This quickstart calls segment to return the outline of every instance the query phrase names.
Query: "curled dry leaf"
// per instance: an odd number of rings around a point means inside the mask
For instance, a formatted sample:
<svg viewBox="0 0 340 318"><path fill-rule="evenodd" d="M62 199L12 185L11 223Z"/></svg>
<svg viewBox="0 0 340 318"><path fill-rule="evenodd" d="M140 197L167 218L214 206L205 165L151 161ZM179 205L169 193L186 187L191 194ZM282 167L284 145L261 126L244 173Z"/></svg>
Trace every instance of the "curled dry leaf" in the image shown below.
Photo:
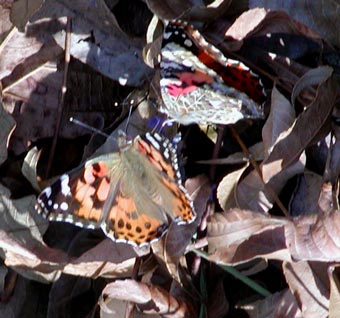
<svg viewBox="0 0 340 318"><path fill-rule="evenodd" d="M224 211L228 210L230 208L237 206L235 195L236 189L237 189L237 185L242 175L249 165L245 165L245 166L225 176L219 184L217 190L217 197L220 205Z"/></svg>
<svg viewBox="0 0 340 318"><path fill-rule="evenodd" d="M126 244L113 244L110 239L106 239L95 246L87 250L77 258L70 259L63 269L63 273L79 276L90 277L94 279L103 276L116 278L117 277L122 277L131 276L135 260L138 255L134 250L132 246L126 246ZM75 250L79 249L79 244L83 244L85 242L79 238L78 243L74 248ZM144 254L148 254L148 249L144 249ZM142 251L139 251L139 256L143 256Z"/></svg>
<svg viewBox="0 0 340 318"><path fill-rule="evenodd" d="M33 147L27 154L24 160L24 162L22 166L22 173L30 183L36 191L40 191L40 189L39 185L37 181L37 165L39 158L39 152L37 148Z"/></svg>
<svg viewBox="0 0 340 318"><path fill-rule="evenodd" d="M165 290L159 287L149 285L132 280L120 280L109 284L104 288L103 293L104 297L113 298L134 303L140 312L151 314L156 314L162 317L180 318L188 317L186 318L195 317L191 308L189 311L188 305L181 299L177 299L171 295Z"/></svg>
<svg viewBox="0 0 340 318"><path fill-rule="evenodd" d="M304 164L297 160L307 146L320 138L319 134L329 127L331 112L337 101L338 93L338 84L335 79L330 78L320 85L315 100L297 119L293 124L287 117L280 116L276 117L270 116L267 123L271 122L274 124L267 124L263 129L265 147L270 152L268 156L263 162L261 166L263 180L267 184L277 193L282 189L288 179L304 170ZM270 194L266 189L256 172L254 171L245 178L238 187L238 201L241 207L251 208L256 211L267 211L271 208L273 200ZM274 125L280 129L276 131L272 127L268 136L273 135L274 141L266 137L266 128ZM279 103L282 108L286 105L286 109L290 109L290 105L288 101ZM275 114L276 105L275 100L274 94L271 114ZM281 136L277 135L277 131L281 131ZM285 123L282 118L287 118ZM270 151L270 146L272 146L272 150ZM274 92L277 96L281 96ZM286 127L286 131L282 130ZM324 77L319 77L324 80ZM281 125L284 122L285 126Z"/></svg>

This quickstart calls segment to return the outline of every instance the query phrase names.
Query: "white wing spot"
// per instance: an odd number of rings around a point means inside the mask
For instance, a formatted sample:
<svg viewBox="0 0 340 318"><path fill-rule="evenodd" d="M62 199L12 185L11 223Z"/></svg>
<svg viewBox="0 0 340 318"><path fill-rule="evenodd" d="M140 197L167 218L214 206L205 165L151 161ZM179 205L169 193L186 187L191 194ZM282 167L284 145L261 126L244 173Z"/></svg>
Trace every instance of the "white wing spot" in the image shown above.
<svg viewBox="0 0 340 318"><path fill-rule="evenodd" d="M59 208L59 205L56 203L53 204L53 209L56 210Z"/></svg>
<svg viewBox="0 0 340 318"><path fill-rule="evenodd" d="M52 200L48 200L47 203L48 206L52 206Z"/></svg>
<svg viewBox="0 0 340 318"><path fill-rule="evenodd" d="M48 187L44 189L42 193L45 194L45 195L48 199L51 195L52 191L51 187Z"/></svg>
<svg viewBox="0 0 340 318"><path fill-rule="evenodd" d="M188 47L191 47L193 44L191 40L187 39L184 41L184 45Z"/></svg>
<svg viewBox="0 0 340 318"><path fill-rule="evenodd" d="M184 66L191 67L193 67L193 63L189 60L183 60L183 62L182 62Z"/></svg>
<svg viewBox="0 0 340 318"><path fill-rule="evenodd" d="M69 207L67 203L66 202L62 202L60 205L60 209L63 211L67 211Z"/></svg>
<svg viewBox="0 0 340 318"><path fill-rule="evenodd" d="M149 133L147 136L148 141L152 144L152 145L155 149L160 150L160 146L156 139L154 138Z"/></svg>
<svg viewBox="0 0 340 318"><path fill-rule="evenodd" d="M60 177L61 187L61 193L65 196L69 195L71 190L69 186L69 176L66 174L65 174Z"/></svg>

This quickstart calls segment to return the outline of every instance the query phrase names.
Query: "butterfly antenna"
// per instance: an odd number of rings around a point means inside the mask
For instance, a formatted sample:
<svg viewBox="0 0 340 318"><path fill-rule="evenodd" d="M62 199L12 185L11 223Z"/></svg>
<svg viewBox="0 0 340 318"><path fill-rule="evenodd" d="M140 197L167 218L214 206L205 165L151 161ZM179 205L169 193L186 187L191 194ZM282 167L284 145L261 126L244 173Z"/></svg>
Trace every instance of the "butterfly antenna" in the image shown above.
<svg viewBox="0 0 340 318"><path fill-rule="evenodd" d="M130 103L128 117L127 115L125 130L124 129L125 134L127 134L127 130L129 125L129 122L131 117L133 105L134 104Z"/></svg>
<svg viewBox="0 0 340 318"><path fill-rule="evenodd" d="M69 121L82 127L88 130L103 136L107 138L111 138L109 137L111 136L98 129L94 127L90 126L85 123L78 120L70 116Z"/></svg>

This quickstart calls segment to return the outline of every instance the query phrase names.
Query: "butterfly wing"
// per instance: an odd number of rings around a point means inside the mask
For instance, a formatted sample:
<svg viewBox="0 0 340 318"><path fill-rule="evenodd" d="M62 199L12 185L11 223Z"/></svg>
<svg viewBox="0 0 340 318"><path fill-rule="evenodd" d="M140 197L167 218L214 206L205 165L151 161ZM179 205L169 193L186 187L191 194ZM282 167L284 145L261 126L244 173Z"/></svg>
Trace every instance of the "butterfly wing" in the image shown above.
<svg viewBox="0 0 340 318"><path fill-rule="evenodd" d="M37 199L36 210L47 219L54 221L62 221L72 223L76 225L88 228L99 228L103 220L103 208L109 194L110 188L110 168L107 164L108 161L113 166L119 165L120 158L117 152L109 155L111 157L104 160L96 160L90 161L82 168L76 169L67 174L62 175L56 182L43 190Z"/></svg>
<svg viewBox="0 0 340 318"><path fill-rule="evenodd" d="M113 200L112 205L106 210L106 220L103 224L103 231L115 240L140 245L148 244L157 239L165 233L170 220L180 223L190 223L196 218L192 203L181 184L178 169L176 152L168 140L157 134L149 134L136 138L132 147L122 153L122 161L121 173L111 194ZM112 174L111 178L116 179Z"/></svg>

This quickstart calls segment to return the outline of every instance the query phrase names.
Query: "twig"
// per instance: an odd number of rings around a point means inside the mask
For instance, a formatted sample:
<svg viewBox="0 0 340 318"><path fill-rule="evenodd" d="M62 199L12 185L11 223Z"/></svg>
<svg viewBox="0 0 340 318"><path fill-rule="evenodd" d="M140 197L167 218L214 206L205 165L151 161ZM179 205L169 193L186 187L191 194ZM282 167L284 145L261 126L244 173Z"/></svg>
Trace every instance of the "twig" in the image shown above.
<svg viewBox="0 0 340 318"><path fill-rule="evenodd" d="M57 109L57 119L55 132L52 144L45 174L46 179L49 176L56 148L58 138L59 134L62 116L67 88L67 80L70 57L71 33L71 18L67 17L66 31L65 40L65 48L64 69L62 85L60 102Z"/></svg>

